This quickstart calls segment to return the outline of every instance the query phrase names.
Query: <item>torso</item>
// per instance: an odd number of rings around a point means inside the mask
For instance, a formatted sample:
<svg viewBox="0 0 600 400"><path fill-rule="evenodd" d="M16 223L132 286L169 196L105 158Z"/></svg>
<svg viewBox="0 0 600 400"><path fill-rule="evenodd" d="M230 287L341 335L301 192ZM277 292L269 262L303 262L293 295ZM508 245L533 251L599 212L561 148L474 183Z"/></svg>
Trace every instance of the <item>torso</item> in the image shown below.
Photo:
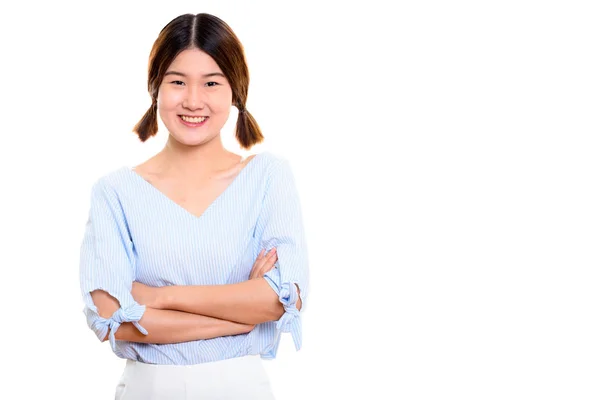
<svg viewBox="0 0 600 400"><path fill-rule="evenodd" d="M291 221L289 213L297 210L298 205L294 199L283 204L289 211L268 217L268 207L265 200L272 183L278 186L279 190L288 192L294 182L282 178L285 166L282 159L268 152L260 152L250 160L245 160L243 170L239 164L240 156L231 155L219 161L219 171L214 172L227 186L224 192L197 218L179 206L146 180L143 175L167 193L170 187L178 188L177 183L169 183L157 174L145 175L146 171L160 172L166 164L154 160L153 169L138 167L142 173L135 172L133 166L125 165L102 179L99 196L111 195L95 201L111 201L115 225L104 220L102 227L117 235L114 243L123 243L123 257L119 259L131 266L131 275L126 278L151 286L228 285L247 281L254 263L262 249L296 246L292 242L300 246L288 260L299 265L307 263L303 237L295 237L300 225L290 226ZM261 354L268 358L274 358L279 344L279 331L275 321L257 325L249 334L224 336L215 338L169 344L159 344L116 341L117 350L128 358L151 364L166 364L193 365L252 354ZM189 179L179 179L180 185L196 186L197 192L205 182L200 180L203 171ZM203 187L214 195L219 190L213 184ZM98 244L113 247L112 241ZM293 238L284 232L294 232Z"/></svg>
<svg viewBox="0 0 600 400"><path fill-rule="evenodd" d="M197 178L192 182L187 182L176 176L169 176L155 171L160 171L156 164L155 160L151 159L135 167L134 172L141 176L145 180L170 199L196 217L200 217L206 210L227 188L255 155L252 155L233 164L233 166L221 171L204 174L199 173Z"/></svg>

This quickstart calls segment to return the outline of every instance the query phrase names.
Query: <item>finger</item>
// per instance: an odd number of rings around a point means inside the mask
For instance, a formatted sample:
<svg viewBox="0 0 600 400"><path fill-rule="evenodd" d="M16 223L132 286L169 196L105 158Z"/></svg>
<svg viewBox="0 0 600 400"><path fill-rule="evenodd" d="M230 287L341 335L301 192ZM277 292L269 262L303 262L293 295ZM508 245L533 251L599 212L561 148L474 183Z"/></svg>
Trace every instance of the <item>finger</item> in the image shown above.
<svg viewBox="0 0 600 400"><path fill-rule="evenodd" d="M253 267L250 273L249 279L253 279L253 278L255 275L257 269L257 265L256 262L253 266Z"/></svg>
<svg viewBox="0 0 600 400"><path fill-rule="evenodd" d="M261 266L264 261L265 257L265 249L262 249L254 263L253 268L254 269L255 269L260 266Z"/></svg>
<svg viewBox="0 0 600 400"><path fill-rule="evenodd" d="M249 279L252 279L264 276L265 273L272 269L272 265L268 264L276 262L276 248L272 248L270 251L265 254L265 249L261 250L259 256L255 262L252 270ZM272 257L275 256L275 259Z"/></svg>
<svg viewBox="0 0 600 400"><path fill-rule="evenodd" d="M264 264L267 265L273 266L278 259L278 256L276 252L275 254L271 256L267 262Z"/></svg>
<svg viewBox="0 0 600 400"><path fill-rule="evenodd" d="M259 267L259 263L257 262L252 269L251 273L250 274L250 278L248 279L252 279L256 277L260 268Z"/></svg>
<svg viewBox="0 0 600 400"><path fill-rule="evenodd" d="M256 271L262 264L265 252L265 249L262 249L257 258L257 259L254 264L250 274L251 278L254 274L255 276Z"/></svg>
<svg viewBox="0 0 600 400"><path fill-rule="evenodd" d="M261 266L261 270L265 270L266 269L270 270L272 268L272 264L276 261L277 257L276 249L274 248L269 251L269 252L265 258Z"/></svg>
<svg viewBox="0 0 600 400"><path fill-rule="evenodd" d="M278 258L276 254L272 257L270 257L268 261L261 267L260 272L260 276L264 276L267 272L271 271L275 266L275 264L278 260Z"/></svg>
<svg viewBox="0 0 600 400"><path fill-rule="evenodd" d="M266 264L267 263L271 260L273 255L276 254L276 251L273 247L265 256L264 258L257 263L259 269L263 269Z"/></svg>
<svg viewBox="0 0 600 400"><path fill-rule="evenodd" d="M268 268L269 270L273 268L278 259L278 256L276 252L271 256L270 256L268 260L264 265L264 267Z"/></svg>

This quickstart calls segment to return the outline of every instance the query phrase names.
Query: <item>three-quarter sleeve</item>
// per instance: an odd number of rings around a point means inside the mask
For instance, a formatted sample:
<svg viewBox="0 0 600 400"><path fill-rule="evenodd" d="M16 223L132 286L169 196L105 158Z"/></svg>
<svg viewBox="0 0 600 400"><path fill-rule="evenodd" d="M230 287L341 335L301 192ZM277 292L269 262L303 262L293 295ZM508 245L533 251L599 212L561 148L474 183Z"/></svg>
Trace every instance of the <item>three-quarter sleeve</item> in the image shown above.
<svg viewBox="0 0 600 400"><path fill-rule="evenodd" d="M82 294L85 305L84 310L88 325L102 342L110 329L109 339L112 348L116 355L122 358L135 358L134 354L125 354L118 348L115 337L116 332L123 322L132 322L141 333L147 334L146 330L138 323L145 311L145 306L138 304L131 294L132 284L134 277L135 260L133 247L124 213L118 195L105 179L100 179L92 186L89 214L80 251L80 282ZM95 290L104 290L120 302L120 307L111 317L107 319L100 316L97 308L92 299L91 294Z"/></svg>
<svg viewBox="0 0 600 400"><path fill-rule="evenodd" d="M268 178L263 205L257 224L257 231L260 238L260 248L268 250L276 247L278 259L273 269L266 274L264 278L278 295L285 311L283 315L276 323L276 330L274 340L266 357L275 357L282 331L291 333L297 351L301 348L302 340L300 311L295 307L299 295L302 303L301 311L305 310L309 280L308 255L301 206L293 174L288 161L284 159L278 159L271 170Z"/></svg>

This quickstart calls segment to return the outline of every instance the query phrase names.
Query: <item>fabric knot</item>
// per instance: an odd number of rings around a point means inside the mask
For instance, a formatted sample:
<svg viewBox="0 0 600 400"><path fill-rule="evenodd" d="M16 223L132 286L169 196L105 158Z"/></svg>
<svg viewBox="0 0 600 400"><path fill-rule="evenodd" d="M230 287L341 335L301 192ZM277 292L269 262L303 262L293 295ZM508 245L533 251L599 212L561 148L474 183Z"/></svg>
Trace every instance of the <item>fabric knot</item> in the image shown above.
<svg viewBox="0 0 600 400"><path fill-rule="evenodd" d="M133 324L142 334L146 335L149 333L138 323L145 311L145 306L137 304L127 307L122 307L117 310L107 322L108 328L110 329L109 338L113 350L116 350L116 341L115 334L122 323L128 322L132 322Z"/></svg>
<svg viewBox="0 0 600 400"><path fill-rule="evenodd" d="M291 322L301 314L296 307L296 303L298 299L298 293L294 284L289 282L286 282L281 284L279 299L283 305L285 311L282 317L277 321L276 328L284 332L291 332Z"/></svg>
<svg viewBox="0 0 600 400"><path fill-rule="evenodd" d="M139 321L142 317L145 311L145 306L143 305L135 304L128 307L121 307L112 315L111 319L120 324L126 322L135 322ZM142 333L145 333L143 329Z"/></svg>
<svg viewBox="0 0 600 400"><path fill-rule="evenodd" d="M298 293L295 285L289 282L281 283L280 293L279 294L279 299L286 309L286 310L290 307L296 308L296 303L298 299Z"/></svg>
<svg viewBox="0 0 600 400"><path fill-rule="evenodd" d="M281 284L279 295L279 301L283 304L285 312L275 325L278 332L277 336L279 336L282 332L291 333L296 349L301 348L301 338L300 334L301 330L300 321L300 312L296 307L296 303L298 299L298 292L295 284L288 282L286 282Z"/></svg>
<svg viewBox="0 0 600 400"><path fill-rule="evenodd" d="M292 323L299 315L299 311L294 308L294 310L290 310L286 307L285 312L281 318L277 321L276 328L283 332L291 332Z"/></svg>

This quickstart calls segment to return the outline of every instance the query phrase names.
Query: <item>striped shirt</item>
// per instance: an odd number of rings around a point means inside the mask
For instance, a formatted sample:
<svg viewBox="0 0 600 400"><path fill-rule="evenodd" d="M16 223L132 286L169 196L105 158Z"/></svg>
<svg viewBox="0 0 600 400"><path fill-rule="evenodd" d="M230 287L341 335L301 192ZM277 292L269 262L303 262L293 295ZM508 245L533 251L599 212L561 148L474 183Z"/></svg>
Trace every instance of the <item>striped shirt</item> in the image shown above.
<svg viewBox="0 0 600 400"><path fill-rule="evenodd" d="M260 353L262 358L275 358L282 331L291 333L296 349L301 348L301 318L295 304L298 297L295 284L299 287L304 311L308 289L308 256L299 197L289 162L284 158L269 152L261 152L253 157L228 186L199 217L188 212L127 166L112 171L96 180L91 191L90 208L80 252L80 281L87 323L101 341L110 330L109 340L114 353L119 357L155 364L195 364ZM279 320L258 324L250 333L172 344L150 344L115 340L114 334L122 323L131 321L141 333L148 333L139 323L146 307L137 303L131 295L132 282L136 281L150 286L181 285L215 285L236 283L248 280L251 269L261 249L277 248L278 261L273 269L264 276L283 304L285 312ZM119 301L121 307L108 319L102 318L92 300L90 293L97 289L105 290Z"/></svg>

